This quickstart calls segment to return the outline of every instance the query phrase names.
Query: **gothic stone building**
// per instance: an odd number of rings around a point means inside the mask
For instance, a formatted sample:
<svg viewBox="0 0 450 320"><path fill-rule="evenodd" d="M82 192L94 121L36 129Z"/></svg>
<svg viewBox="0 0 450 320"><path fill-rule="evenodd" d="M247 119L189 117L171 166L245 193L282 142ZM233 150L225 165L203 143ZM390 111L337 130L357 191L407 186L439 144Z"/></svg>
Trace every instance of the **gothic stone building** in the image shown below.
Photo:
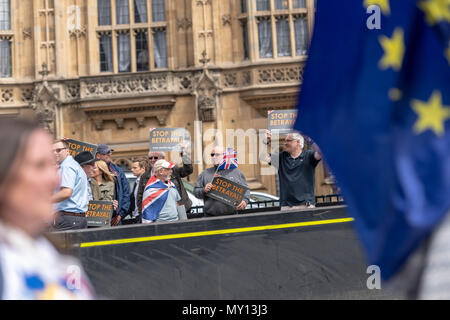
<svg viewBox="0 0 450 320"><path fill-rule="evenodd" d="M115 162L127 167L133 157L146 155L149 149L149 128L164 127L184 127L191 133L195 170L189 181L194 183L199 173L208 166L209 149L215 134L207 134L215 128L224 139L228 129L240 129L237 139L244 137L245 150L239 154L240 168L245 174L252 189L276 194L276 176L261 173L269 167L250 154L250 149L262 145L250 137L251 133L267 127L267 111L273 109L294 109L313 24L314 0L0 0L0 116L34 116L58 138L65 137L96 144L105 142L115 149L113 156ZM329 194L332 189L323 184L323 170L321 164L317 171L317 194ZM170 155L170 160L179 161L176 155Z"/></svg>

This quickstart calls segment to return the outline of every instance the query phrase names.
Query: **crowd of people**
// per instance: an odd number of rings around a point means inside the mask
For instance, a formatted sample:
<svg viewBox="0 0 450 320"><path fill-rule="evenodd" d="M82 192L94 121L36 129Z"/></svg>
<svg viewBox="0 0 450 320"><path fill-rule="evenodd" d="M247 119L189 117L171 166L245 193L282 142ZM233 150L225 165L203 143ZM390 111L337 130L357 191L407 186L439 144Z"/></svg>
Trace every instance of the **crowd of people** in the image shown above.
<svg viewBox="0 0 450 320"><path fill-rule="evenodd" d="M59 231L77 229L84 229L88 227L86 215L90 201L111 201L113 208L110 226L168 221L177 221L191 211L192 204L182 180L193 173L189 150L182 148L181 153L182 164L178 165L166 160L165 152L150 151L147 158L137 158L132 160L131 171L137 180L131 188L123 170L111 161L113 151L107 144L99 144L94 155L87 151L81 152L72 158L67 140L62 139L53 142L51 155L58 171L58 184L51 196L53 207L53 220L49 227L50 231ZM294 132L287 135L284 141L284 150L274 154L267 153L265 160L278 169L280 188L280 202L282 211L290 208L301 209L314 207L315 202L314 189L314 170L321 158L317 145L311 150L304 149L304 138L298 133ZM194 196L203 200L204 205L203 212L204 216L218 216L235 214L246 208L250 200L250 192L243 172L237 167L223 168L219 166L226 156L227 149L216 145L211 152L211 166L200 173L194 187ZM246 188L241 201L234 206L220 201L209 195L213 187L212 183L215 176L220 176ZM265 143L270 146L272 136L268 130Z"/></svg>
<svg viewBox="0 0 450 320"><path fill-rule="evenodd" d="M127 179L122 169L111 161L112 150L107 144L99 144L95 156L86 150L72 158L69 152L69 147L65 140L58 140L53 145L53 152L58 168L61 181L58 189L53 196L56 212L52 230L66 230L87 228L86 212L89 201L96 200L112 201L114 210L111 221L111 226L168 221L176 221L190 212L192 203L181 179L193 174L193 168L188 150L183 148L181 152L182 165L176 165L166 160L164 152L149 151L147 158L137 158L132 160L131 170L136 180L131 190ZM288 133L284 141L284 150L276 154L265 153L265 160L278 169L280 185L280 202L282 210L313 208L315 204L314 185L315 168L321 159L320 151L314 143L310 151L304 148L305 140L298 132ZM215 146L211 153L211 167L201 172L195 184L194 196L204 201L203 215L208 216L232 215L246 208L250 200L250 194L244 174L236 167L225 169L218 168L227 151L221 146ZM242 200L235 207L224 203L208 195L213 187L212 180L218 175L247 188ZM270 146L272 134L268 130L265 143Z"/></svg>
<svg viewBox="0 0 450 320"><path fill-rule="evenodd" d="M130 191L129 183L122 169L111 161L112 149L104 144L99 144L95 155L83 151L72 158L66 140L52 141L51 135L34 123L23 120L0 120L1 149L0 158L0 274L6 272L10 275L5 283L0 283L0 288L7 288L3 298L93 298L93 290L79 262L59 254L42 234L49 230L60 230L83 229L87 227L86 211L91 200L106 200L112 202L114 211L111 221L112 226L140 223L153 223L161 221L176 221L191 209L192 204L181 180L194 172L188 151L182 150L182 165L177 165L166 160L163 152L150 151L147 158L133 159L131 170L137 179ZM310 207L314 205L314 169L320 159L320 153L303 149L303 138L296 133L287 135L284 144L284 151L278 154L268 155L269 161L278 166L281 189L281 206L286 207ZM212 178L218 175L226 178L240 185L247 187L245 175L236 167L224 169L219 166L227 151L217 145L211 153L212 166L200 173L194 189L195 196L204 200L204 215L211 216L235 214L247 206L250 194L247 188L241 202L232 207L208 196L212 189ZM74 284L68 271L75 269L78 281ZM49 263L57 267L50 270L45 268ZM267 134L267 145L271 140L271 135Z"/></svg>
<svg viewBox="0 0 450 320"><path fill-rule="evenodd" d="M193 168L188 150L183 148L181 152L182 165L176 165L166 160L164 152L149 151L147 158L137 158L132 160L131 170L136 179L131 191L127 179L122 169L111 161L112 149L107 145L99 143L95 157L88 151L81 152L73 158L69 155L69 147L65 140L58 140L53 145L54 156L59 166L60 185L53 197L57 213L51 229L56 230L82 229L87 227L86 212L89 200L101 200L112 201L114 210L111 221L111 226L168 221L176 221L190 212L192 203L181 179L193 174ZM298 132L288 133L284 141L284 150L274 154L265 153L266 161L277 168L280 182L280 201L282 210L313 208L315 204L314 185L315 168L321 159L320 151L316 145L312 144L312 151L304 148L305 140ZM221 146L215 146L211 153L211 167L201 172L195 184L194 196L204 201L203 215L208 216L232 215L246 208L250 200L250 194L244 174L236 167L225 169L218 168L227 150ZM242 200L234 207L207 195L213 189L212 180L218 175L247 188ZM270 146L272 136L268 130L265 143Z"/></svg>

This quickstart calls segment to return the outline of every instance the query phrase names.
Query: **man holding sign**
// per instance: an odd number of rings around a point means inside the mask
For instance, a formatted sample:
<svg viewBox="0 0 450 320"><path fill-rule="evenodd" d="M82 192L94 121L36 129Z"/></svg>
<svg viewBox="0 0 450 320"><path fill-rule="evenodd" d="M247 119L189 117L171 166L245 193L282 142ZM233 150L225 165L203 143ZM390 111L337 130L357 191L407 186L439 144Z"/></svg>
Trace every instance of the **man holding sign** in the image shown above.
<svg viewBox="0 0 450 320"><path fill-rule="evenodd" d="M243 210L249 202L250 194L244 174L237 168L236 156L235 152L225 152L224 147L217 146L212 149L211 155L213 167L204 170L199 176L194 189L194 193L197 198L204 200L204 207L203 211L206 216L213 216L232 215L237 213L237 210ZM209 193L214 189L223 193L226 194L233 192L232 187L236 188L236 185L239 185L245 189L246 189L242 201L236 206L232 206L216 199L210 196ZM226 185L218 186L213 185L212 181L216 175L217 175L235 183L226 183Z"/></svg>

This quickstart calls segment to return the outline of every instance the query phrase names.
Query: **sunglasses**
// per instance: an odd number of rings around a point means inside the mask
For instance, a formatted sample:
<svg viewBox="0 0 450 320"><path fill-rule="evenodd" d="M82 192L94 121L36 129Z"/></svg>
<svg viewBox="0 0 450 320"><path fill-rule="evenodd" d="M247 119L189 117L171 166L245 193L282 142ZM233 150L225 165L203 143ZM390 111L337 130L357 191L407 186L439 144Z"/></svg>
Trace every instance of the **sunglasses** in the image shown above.
<svg viewBox="0 0 450 320"><path fill-rule="evenodd" d="M66 148L58 148L53 150L57 153L59 153L63 150L68 149Z"/></svg>
<svg viewBox="0 0 450 320"><path fill-rule="evenodd" d="M211 153L211 155L210 153L211 157L220 156L224 155L221 153Z"/></svg>
<svg viewBox="0 0 450 320"><path fill-rule="evenodd" d="M160 158L158 157L148 157L149 160L157 160Z"/></svg>

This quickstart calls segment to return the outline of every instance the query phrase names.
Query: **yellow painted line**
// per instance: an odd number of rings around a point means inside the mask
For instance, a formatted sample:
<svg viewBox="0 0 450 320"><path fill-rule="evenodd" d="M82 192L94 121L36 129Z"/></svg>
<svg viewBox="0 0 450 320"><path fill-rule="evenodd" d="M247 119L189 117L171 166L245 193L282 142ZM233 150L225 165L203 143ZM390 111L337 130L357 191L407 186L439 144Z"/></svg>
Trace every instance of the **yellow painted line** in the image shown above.
<svg viewBox="0 0 450 320"><path fill-rule="evenodd" d="M217 235L223 234L238 233L258 231L267 230L271 230L289 228L321 225L341 223L350 222L354 220L353 218L343 218L339 219L312 221L295 223L249 227L215 230L188 233L184 233L165 235L144 237L121 239L102 241L81 243L80 248L89 247L112 245L133 243L144 242L173 239L195 237Z"/></svg>

